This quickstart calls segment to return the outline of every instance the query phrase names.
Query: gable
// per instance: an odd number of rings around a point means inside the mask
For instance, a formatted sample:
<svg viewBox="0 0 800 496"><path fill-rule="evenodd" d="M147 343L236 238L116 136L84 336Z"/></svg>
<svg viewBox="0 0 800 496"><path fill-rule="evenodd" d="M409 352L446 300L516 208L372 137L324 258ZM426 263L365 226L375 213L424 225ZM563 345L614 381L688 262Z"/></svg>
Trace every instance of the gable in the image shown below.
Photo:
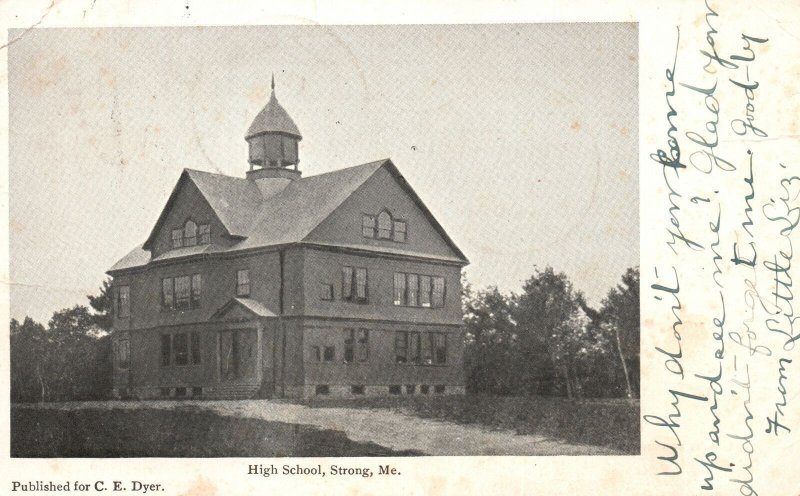
<svg viewBox="0 0 800 496"><path fill-rule="evenodd" d="M195 184L184 173L179 181L144 247L152 251L153 258L172 249L172 241L171 234L173 229L182 228L189 219L198 224L209 224L211 231L211 243L219 245L229 245L230 241L224 237L227 231L213 209Z"/></svg>
<svg viewBox="0 0 800 496"><path fill-rule="evenodd" d="M466 258L449 238L430 212L412 190L402 179L394 166L389 163L379 169L330 215L315 228L303 241L309 242L395 251L424 256L453 259L466 262ZM383 210L388 211L395 220L405 221L406 225L406 242L400 242L365 237L362 232L362 218L364 214L377 216Z"/></svg>

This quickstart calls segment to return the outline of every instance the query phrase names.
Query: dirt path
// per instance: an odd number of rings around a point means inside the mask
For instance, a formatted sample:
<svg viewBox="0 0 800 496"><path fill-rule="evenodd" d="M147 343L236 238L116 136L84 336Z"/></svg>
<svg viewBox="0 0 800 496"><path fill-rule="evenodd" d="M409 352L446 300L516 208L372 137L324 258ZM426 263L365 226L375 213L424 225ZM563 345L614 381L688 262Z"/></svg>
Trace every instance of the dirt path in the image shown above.
<svg viewBox="0 0 800 496"><path fill-rule="evenodd" d="M492 431L481 427L421 418L385 409L327 408L311 408L306 406L269 400L237 400L233 401L212 401L82 402L45 404L40 407L60 409L132 409L146 408L175 409L190 406L215 412L224 415L314 426L323 429L343 431L349 439L359 442L372 442L394 450L415 450L431 455L536 455L619 455L624 454L612 449L594 446L569 444L553 439L532 435L518 435L510 431Z"/></svg>

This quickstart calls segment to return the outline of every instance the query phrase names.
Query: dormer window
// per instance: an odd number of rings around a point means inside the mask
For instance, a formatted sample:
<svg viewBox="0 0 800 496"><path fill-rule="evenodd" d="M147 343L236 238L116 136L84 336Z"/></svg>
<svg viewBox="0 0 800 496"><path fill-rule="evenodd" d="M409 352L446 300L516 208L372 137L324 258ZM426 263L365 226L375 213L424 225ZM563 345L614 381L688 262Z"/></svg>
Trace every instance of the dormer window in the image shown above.
<svg viewBox="0 0 800 496"><path fill-rule="evenodd" d="M377 216L366 214L362 215L362 236L366 238L385 240L390 240L403 243L407 241L407 225L406 221L394 219L388 210L383 210Z"/></svg>
<svg viewBox="0 0 800 496"><path fill-rule="evenodd" d="M392 220L391 216L388 212L384 210L378 216L378 226L377 237L380 239L391 239L392 231Z"/></svg>
<svg viewBox="0 0 800 496"><path fill-rule="evenodd" d="M183 245L187 247L191 246L195 246L197 243L197 224L190 220L185 223L184 232Z"/></svg>
<svg viewBox="0 0 800 496"><path fill-rule="evenodd" d="M178 228L172 230L172 248L179 248L183 246L182 242L183 240L183 229Z"/></svg>
<svg viewBox="0 0 800 496"><path fill-rule="evenodd" d="M198 226L199 244L203 245L211 243L210 228L210 224L202 224Z"/></svg>

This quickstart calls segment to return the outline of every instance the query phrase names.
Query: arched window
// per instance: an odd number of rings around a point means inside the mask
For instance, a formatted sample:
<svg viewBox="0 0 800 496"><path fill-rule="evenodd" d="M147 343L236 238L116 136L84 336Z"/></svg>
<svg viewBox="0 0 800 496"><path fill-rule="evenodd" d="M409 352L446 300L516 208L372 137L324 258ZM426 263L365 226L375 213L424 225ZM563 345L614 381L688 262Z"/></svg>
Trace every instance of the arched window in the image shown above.
<svg viewBox="0 0 800 496"><path fill-rule="evenodd" d="M197 225L192 221L190 220L186 222L184 229L184 246L195 246L197 243Z"/></svg>
<svg viewBox="0 0 800 496"><path fill-rule="evenodd" d="M377 218L378 224L378 239L391 239L392 235L392 220L391 216L388 211L384 210L379 214Z"/></svg>

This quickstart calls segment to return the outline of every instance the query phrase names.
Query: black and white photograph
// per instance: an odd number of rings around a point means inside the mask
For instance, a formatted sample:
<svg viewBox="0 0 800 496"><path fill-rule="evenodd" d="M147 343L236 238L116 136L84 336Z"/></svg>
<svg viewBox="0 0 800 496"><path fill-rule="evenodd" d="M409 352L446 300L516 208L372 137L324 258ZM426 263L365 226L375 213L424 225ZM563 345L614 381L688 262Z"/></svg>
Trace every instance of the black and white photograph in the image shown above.
<svg viewBox="0 0 800 496"><path fill-rule="evenodd" d="M53 28L10 31L8 48L10 309L10 456L28 458L330 457L639 455L640 451L640 367L638 101L638 25L628 22L443 25Z"/></svg>

